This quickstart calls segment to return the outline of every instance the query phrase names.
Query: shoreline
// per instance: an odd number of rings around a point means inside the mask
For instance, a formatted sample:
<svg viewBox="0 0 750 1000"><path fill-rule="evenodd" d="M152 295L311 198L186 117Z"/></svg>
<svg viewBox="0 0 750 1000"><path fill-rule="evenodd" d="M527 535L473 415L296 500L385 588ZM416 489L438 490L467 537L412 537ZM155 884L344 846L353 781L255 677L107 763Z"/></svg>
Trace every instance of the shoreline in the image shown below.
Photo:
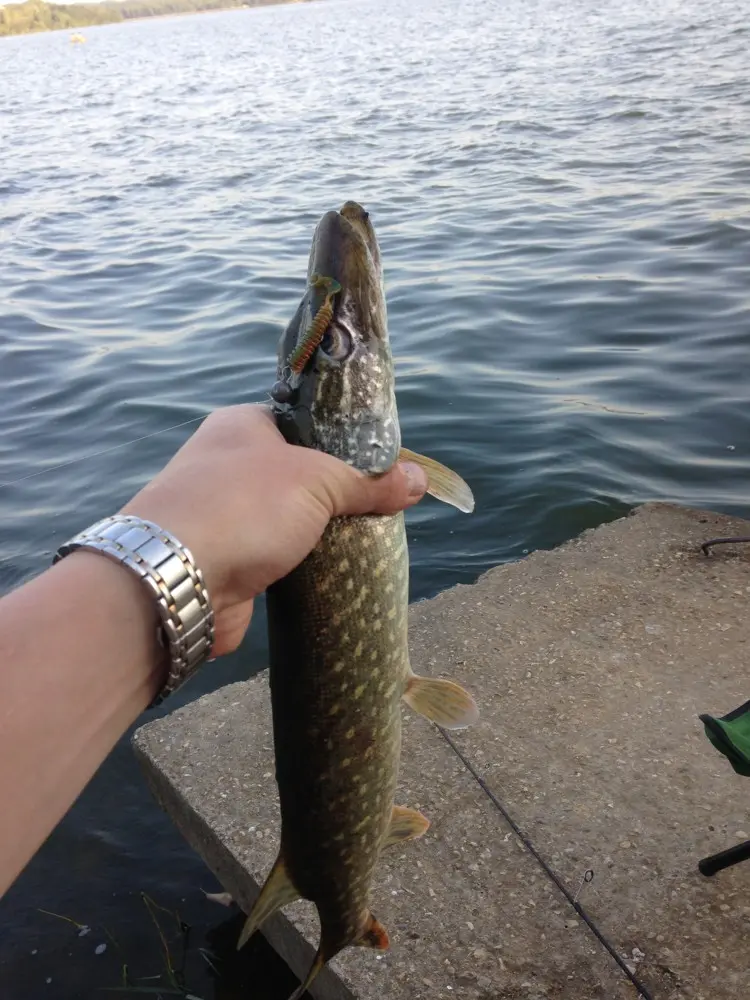
<svg viewBox="0 0 750 1000"><path fill-rule="evenodd" d="M42 27L37 30L26 30L4 34L0 32L0 39L55 33L67 33L72 36L79 35L83 32L90 29L123 25L128 23L222 13L233 11L245 11L275 6L309 3L313 0L261 0L261 2L239 5L230 5L196 10L174 11L169 11L162 13L144 14L116 19L109 21L92 21L88 23L65 26L48 26Z"/></svg>

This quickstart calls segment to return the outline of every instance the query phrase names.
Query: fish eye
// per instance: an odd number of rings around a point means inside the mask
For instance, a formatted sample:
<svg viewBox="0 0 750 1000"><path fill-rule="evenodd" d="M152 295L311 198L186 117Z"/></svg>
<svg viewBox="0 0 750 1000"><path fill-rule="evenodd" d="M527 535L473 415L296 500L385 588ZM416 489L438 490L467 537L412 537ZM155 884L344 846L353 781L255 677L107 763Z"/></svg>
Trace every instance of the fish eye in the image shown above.
<svg viewBox="0 0 750 1000"><path fill-rule="evenodd" d="M352 339L349 333L337 324L331 324L324 334L320 344L320 348L327 357L334 361L343 361L348 357L352 350Z"/></svg>

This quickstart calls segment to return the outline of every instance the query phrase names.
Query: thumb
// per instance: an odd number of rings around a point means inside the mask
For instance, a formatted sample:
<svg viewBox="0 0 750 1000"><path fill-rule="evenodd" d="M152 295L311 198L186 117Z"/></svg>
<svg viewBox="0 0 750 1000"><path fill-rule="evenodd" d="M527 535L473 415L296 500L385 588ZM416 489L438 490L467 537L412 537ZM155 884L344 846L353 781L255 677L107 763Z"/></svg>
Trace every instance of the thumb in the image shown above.
<svg viewBox="0 0 750 1000"><path fill-rule="evenodd" d="M428 486L427 475L419 465L411 462L399 462L384 475L376 477L370 477L361 474L347 478L347 482L340 485L344 488L337 489L333 498L333 516L352 515L371 513L384 514L393 514L413 505L423 498Z"/></svg>
<svg viewBox="0 0 750 1000"><path fill-rule="evenodd" d="M211 655L213 658L235 651L244 637L250 622L253 610L253 599L226 607L216 613L215 626L216 633L215 641Z"/></svg>

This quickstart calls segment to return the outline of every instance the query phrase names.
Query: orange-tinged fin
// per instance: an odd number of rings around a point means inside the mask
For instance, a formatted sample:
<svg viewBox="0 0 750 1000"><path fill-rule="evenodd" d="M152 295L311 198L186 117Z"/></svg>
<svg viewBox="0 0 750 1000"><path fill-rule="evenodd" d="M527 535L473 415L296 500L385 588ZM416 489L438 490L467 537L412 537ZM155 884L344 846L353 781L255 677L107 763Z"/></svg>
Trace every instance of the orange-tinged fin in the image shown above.
<svg viewBox="0 0 750 1000"><path fill-rule="evenodd" d="M376 949L382 951L387 950L390 943L387 931L372 914L368 913L362 933L352 944ZM329 959L341 949L340 947L330 954L326 955L323 950L325 944L321 943L312 965L305 979L289 998L289 1000L300 1000Z"/></svg>
<svg viewBox="0 0 750 1000"><path fill-rule="evenodd" d="M319 950L311 967L305 979L289 998L289 1000L299 1000L309 988L313 981L326 963L326 959Z"/></svg>
<svg viewBox="0 0 750 1000"><path fill-rule="evenodd" d="M237 945L237 950L241 949L249 939L267 918L286 904L299 899L300 895L289 878L281 854L279 854L244 926Z"/></svg>
<svg viewBox="0 0 750 1000"><path fill-rule="evenodd" d="M435 460L402 447L399 454L399 460L417 464L424 470L428 478L428 485L427 492L434 497L444 502L454 506L462 512L471 513L475 506L473 494L467 483L455 472Z"/></svg>
<svg viewBox="0 0 750 1000"><path fill-rule="evenodd" d="M420 677L412 673L407 683L403 699L413 710L446 729L457 729L466 727L476 722L479 716L477 705L471 695L457 683L449 680Z"/></svg>
<svg viewBox="0 0 750 1000"><path fill-rule="evenodd" d="M416 810L406 807L394 805L389 829L383 844L384 848L402 842L421 837L429 827L430 823L428 819Z"/></svg>
<svg viewBox="0 0 750 1000"><path fill-rule="evenodd" d="M370 911L367 918L363 932L360 936L353 944L360 946L372 948L383 952L389 948L390 942L388 934L384 927Z"/></svg>

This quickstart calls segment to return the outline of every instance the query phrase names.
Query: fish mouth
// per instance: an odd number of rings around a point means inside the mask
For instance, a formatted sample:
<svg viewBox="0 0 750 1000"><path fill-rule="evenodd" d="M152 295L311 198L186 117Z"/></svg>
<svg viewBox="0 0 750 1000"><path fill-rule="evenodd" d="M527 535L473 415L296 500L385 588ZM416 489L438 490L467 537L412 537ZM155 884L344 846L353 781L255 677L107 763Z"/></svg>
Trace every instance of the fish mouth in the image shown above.
<svg viewBox="0 0 750 1000"><path fill-rule="evenodd" d="M307 289L279 344L278 381L271 393L279 427L289 441L331 453L371 475L386 471L397 460L400 443L380 251L369 215L358 203L349 201L338 211L327 211L316 227L309 256Z"/></svg>
<svg viewBox="0 0 750 1000"><path fill-rule="evenodd" d="M308 266L308 286L317 286L319 292L332 287L337 289L332 302L333 312L327 332L335 338L339 333L341 341L355 333L357 341L377 351L380 344L388 342L386 307L380 251L374 228L367 211L356 202L347 201L339 212L330 210L320 220L313 237ZM343 361L347 343L339 342L332 352L334 358ZM320 295L313 296L313 308L320 308L322 303Z"/></svg>
<svg viewBox="0 0 750 1000"><path fill-rule="evenodd" d="M340 211L328 211L319 222L313 238L308 271L308 279L314 274L327 276L341 285L343 293L349 292L365 312L372 312L379 304L382 288L373 286L382 284L382 272L380 252L376 236L368 212L356 202L348 201Z"/></svg>

